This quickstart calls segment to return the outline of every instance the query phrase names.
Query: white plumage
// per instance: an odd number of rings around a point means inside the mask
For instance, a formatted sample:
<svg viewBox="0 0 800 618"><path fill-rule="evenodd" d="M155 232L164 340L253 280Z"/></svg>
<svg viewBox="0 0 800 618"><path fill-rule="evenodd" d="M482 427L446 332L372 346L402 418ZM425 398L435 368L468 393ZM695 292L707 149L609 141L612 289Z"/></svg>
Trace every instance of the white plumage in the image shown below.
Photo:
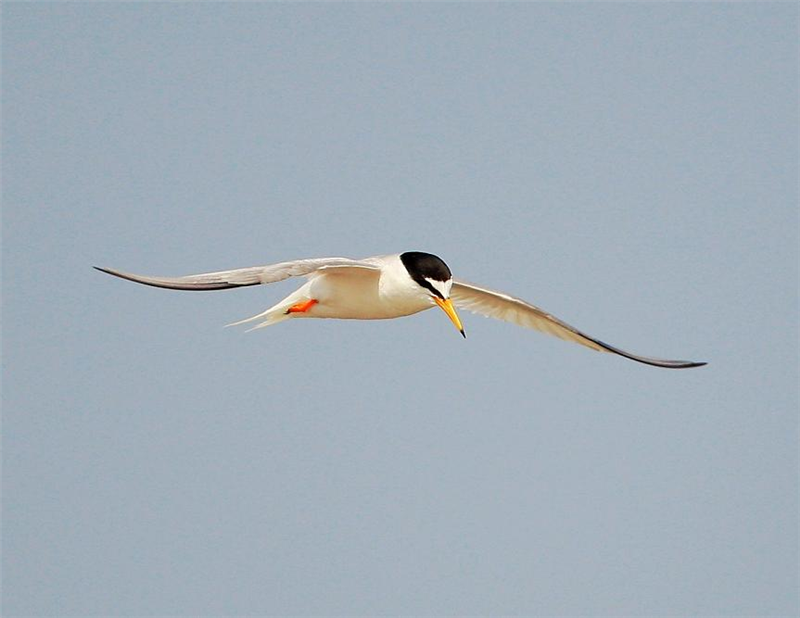
<svg viewBox="0 0 800 618"><path fill-rule="evenodd" d="M463 328L453 306L478 314L540 331L603 352L611 352L642 363L667 368L685 368L701 366L702 362L666 360L635 355L605 343L584 333L533 305L507 294L454 279L445 263L438 257L426 253L408 252L357 260L336 257L298 260L269 265L177 277L154 277L131 274L109 269L96 267L103 272L146 285L181 290L215 290L271 283L299 276L307 277L307 281L293 293L263 312L231 325L260 321L254 328L260 328L293 318L391 319L416 313L439 305L463 334Z"/></svg>

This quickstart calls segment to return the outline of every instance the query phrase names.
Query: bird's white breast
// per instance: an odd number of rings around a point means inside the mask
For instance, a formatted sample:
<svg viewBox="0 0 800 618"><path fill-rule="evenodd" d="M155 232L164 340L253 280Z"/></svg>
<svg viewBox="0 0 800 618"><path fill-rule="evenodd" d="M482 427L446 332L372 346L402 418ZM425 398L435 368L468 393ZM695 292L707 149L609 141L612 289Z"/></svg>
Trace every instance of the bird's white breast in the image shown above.
<svg viewBox="0 0 800 618"><path fill-rule="evenodd" d="M309 297L315 299L319 302L305 317L352 319L389 319L413 314L431 308L434 304L429 294L411 279L398 256L381 257L381 270L365 270L350 269L327 272L323 271L316 275L304 286Z"/></svg>

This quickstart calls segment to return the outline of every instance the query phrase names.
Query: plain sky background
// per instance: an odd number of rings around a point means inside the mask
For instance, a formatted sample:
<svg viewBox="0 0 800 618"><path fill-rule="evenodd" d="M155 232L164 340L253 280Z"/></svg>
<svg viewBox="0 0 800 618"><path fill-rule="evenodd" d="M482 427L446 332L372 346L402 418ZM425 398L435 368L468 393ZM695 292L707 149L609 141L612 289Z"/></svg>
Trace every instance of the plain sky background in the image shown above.
<svg viewBox="0 0 800 618"><path fill-rule="evenodd" d="M2 10L3 214L3 615L124 615L457 614L690 616L797 615L798 602L798 7L795 3L543 4L86 4L5 2ZM358 257L408 250L437 252L460 277L526 298L600 339L641 354L710 361L706 368L682 371L656 369L465 313L466 342L439 310L389 322L297 321L248 334L221 326L266 308L300 282L225 292L180 293L134 285L91 270L96 264L149 274L177 275L331 254Z"/></svg>

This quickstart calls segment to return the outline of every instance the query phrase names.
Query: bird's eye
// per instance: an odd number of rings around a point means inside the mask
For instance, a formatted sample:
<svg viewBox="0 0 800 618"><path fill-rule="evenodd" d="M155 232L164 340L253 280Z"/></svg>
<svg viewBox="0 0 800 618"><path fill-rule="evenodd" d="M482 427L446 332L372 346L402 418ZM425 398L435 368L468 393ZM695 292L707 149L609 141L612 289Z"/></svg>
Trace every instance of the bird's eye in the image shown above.
<svg viewBox="0 0 800 618"><path fill-rule="evenodd" d="M440 289L443 285L443 283L429 278L425 278L420 282L424 287L428 289L432 296L440 299L445 300L446 297L444 291Z"/></svg>

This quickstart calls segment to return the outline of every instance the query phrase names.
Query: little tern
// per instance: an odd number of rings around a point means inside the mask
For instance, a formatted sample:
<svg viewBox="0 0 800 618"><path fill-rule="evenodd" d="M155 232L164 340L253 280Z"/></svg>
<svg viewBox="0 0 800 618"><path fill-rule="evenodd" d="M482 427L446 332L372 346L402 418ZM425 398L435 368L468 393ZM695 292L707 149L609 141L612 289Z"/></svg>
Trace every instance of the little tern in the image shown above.
<svg viewBox="0 0 800 618"><path fill-rule="evenodd" d="M225 289L273 283L293 277L306 277L307 281L297 290L267 310L230 326L262 320L251 331L294 318L390 319L414 314L439 305L462 335L466 336L456 308L541 331L567 341L572 341L597 351L613 353L644 364L671 369L699 367L707 363L645 357L627 352L603 342L582 332L530 303L504 293L453 278L450 268L438 256L421 252L406 252L357 260L338 257L295 260L268 265L176 277L157 277L132 274L106 268L94 267L102 272L142 284L169 289L201 291Z"/></svg>

